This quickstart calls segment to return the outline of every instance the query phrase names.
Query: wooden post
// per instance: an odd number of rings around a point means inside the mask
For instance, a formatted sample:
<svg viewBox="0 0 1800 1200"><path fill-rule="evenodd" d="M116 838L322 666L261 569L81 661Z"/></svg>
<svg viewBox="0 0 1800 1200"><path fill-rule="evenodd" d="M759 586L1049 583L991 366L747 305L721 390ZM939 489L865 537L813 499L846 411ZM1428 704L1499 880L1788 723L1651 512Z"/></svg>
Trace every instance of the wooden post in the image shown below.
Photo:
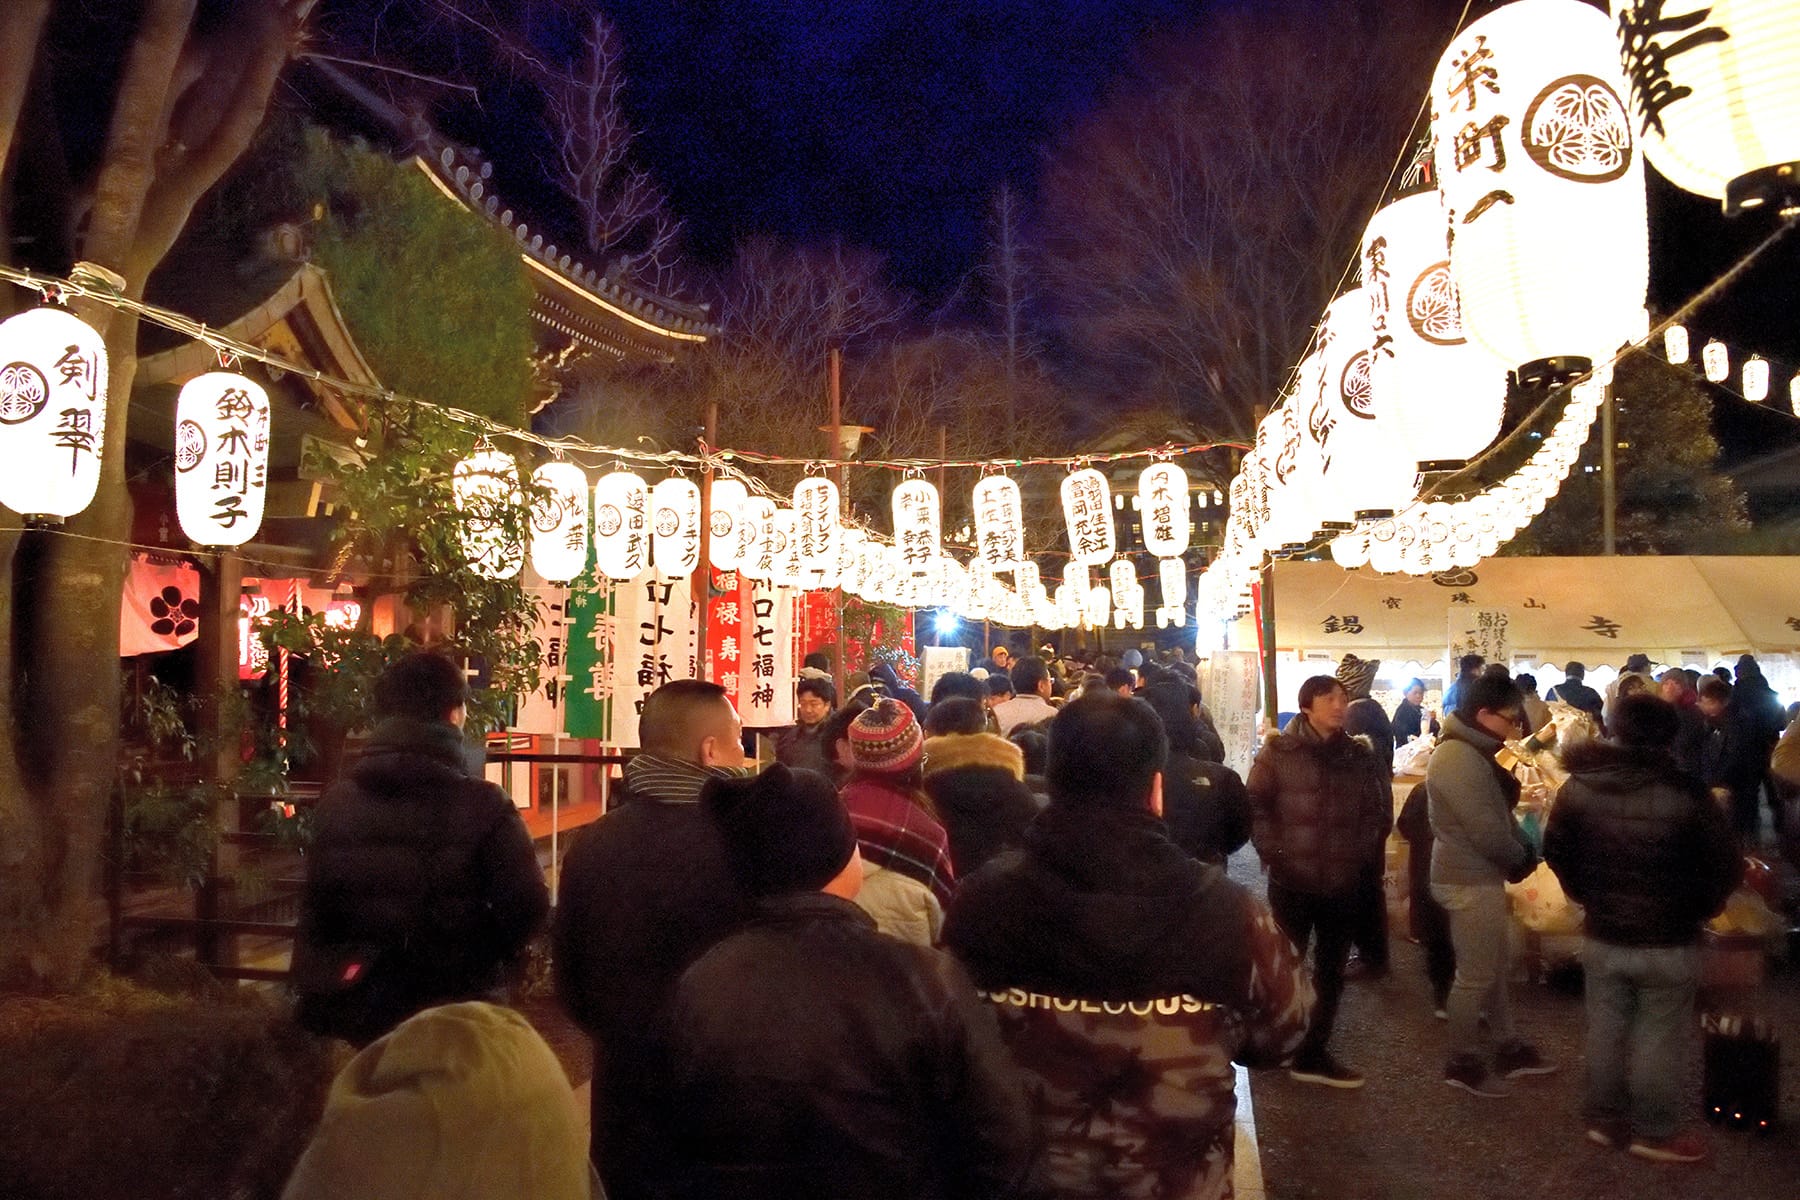
<svg viewBox="0 0 1800 1200"><path fill-rule="evenodd" d="M1276 672L1276 648L1275 591L1273 585L1274 560L1271 558L1262 571L1260 611L1262 655L1263 697L1266 723L1275 723L1278 719L1278 694Z"/></svg>
<svg viewBox="0 0 1800 1200"><path fill-rule="evenodd" d="M236 708L229 703L238 686L238 623L243 563L237 554L227 551L200 562L201 611L196 638L198 691L200 698L198 741L207 753L201 762L200 783L220 788L212 817L222 838L214 849L205 878L195 893L195 916L202 920L220 920L229 916L229 898L238 862L238 848L223 835L239 833L238 807L234 787L239 761L238 730L231 718ZM236 965L236 938L204 928L196 933L196 960L211 965Z"/></svg>
<svg viewBox="0 0 1800 1200"><path fill-rule="evenodd" d="M1601 428L1602 554L1608 556L1616 555L1616 486L1615 463L1616 436L1614 400L1614 390L1610 383L1604 389L1604 397L1601 409Z"/></svg>
<svg viewBox="0 0 1800 1200"><path fill-rule="evenodd" d="M697 620L696 633L697 639L695 668L696 678L706 679L706 661L710 591L711 487L714 476L710 465L702 469L698 561L691 582L691 594L696 607ZM717 439L718 406L716 400L709 400L706 407L702 446L704 454L711 451Z"/></svg>
<svg viewBox="0 0 1800 1200"><path fill-rule="evenodd" d="M844 465L841 400L841 350L834 347L828 353L828 391L830 426L830 457L837 462L836 479L840 500L840 517L847 515L849 508L847 484L847 471ZM846 643L844 628L844 591L841 579L835 591L835 652L833 666L835 690L840 703L846 698L847 665L845 661Z"/></svg>

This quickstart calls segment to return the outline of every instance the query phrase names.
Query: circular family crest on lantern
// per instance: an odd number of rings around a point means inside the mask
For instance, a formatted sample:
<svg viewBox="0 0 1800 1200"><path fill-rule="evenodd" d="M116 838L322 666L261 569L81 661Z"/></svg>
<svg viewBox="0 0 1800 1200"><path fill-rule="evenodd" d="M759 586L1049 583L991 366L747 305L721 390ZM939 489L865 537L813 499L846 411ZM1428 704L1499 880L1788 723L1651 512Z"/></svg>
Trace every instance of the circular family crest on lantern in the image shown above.
<svg viewBox="0 0 1800 1200"><path fill-rule="evenodd" d="M680 520L678 514L671 506L657 509L655 521L655 535L663 537L672 537L677 533L680 527Z"/></svg>
<svg viewBox="0 0 1800 1200"><path fill-rule="evenodd" d="M0 369L0 424L17 424L37 416L48 402L49 386L42 372L28 362L13 362Z"/></svg>
<svg viewBox="0 0 1800 1200"><path fill-rule="evenodd" d="M1426 342L1440 346L1455 346L1467 344L1463 333L1459 301L1448 259L1429 265L1414 281L1408 293L1406 307L1408 320L1415 333Z"/></svg>
<svg viewBox="0 0 1800 1200"><path fill-rule="evenodd" d="M1556 79L1541 90L1525 111L1522 141L1529 157L1543 169L1561 178L1580 183L1605 183L1621 178L1630 168L1633 150L1630 121L1624 102L1609 83L1593 75L1575 74Z"/></svg>
<svg viewBox="0 0 1800 1200"><path fill-rule="evenodd" d="M1367 350L1359 350L1346 364L1339 380L1340 394L1343 406L1352 416L1367 420L1374 418L1369 368L1371 359Z"/></svg>
<svg viewBox="0 0 1800 1200"><path fill-rule="evenodd" d="M603 504L597 508L595 516L596 533L602 536L612 536L617 534L623 526L623 518L619 508L611 504Z"/></svg>
<svg viewBox="0 0 1800 1200"><path fill-rule="evenodd" d="M204 430L195 420L182 420L176 425L175 466L178 473L186 473L199 464L205 456L207 440Z"/></svg>
<svg viewBox="0 0 1800 1200"><path fill-rule="evenodd" d="M566 511L566 498L554 492L540 498L531 505L531 523L534 530L541 533L548 533L556 529L561 522Z"/></svg>

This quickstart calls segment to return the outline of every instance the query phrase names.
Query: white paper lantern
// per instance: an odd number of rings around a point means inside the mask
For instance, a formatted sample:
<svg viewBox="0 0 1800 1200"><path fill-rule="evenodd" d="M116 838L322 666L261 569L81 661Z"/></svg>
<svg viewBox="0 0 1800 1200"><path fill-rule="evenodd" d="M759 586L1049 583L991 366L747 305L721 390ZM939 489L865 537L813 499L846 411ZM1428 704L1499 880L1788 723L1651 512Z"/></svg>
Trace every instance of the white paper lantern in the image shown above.
<svg viewBox="0 0 1800 1200"><path fill-rule="evenodd" d="M1016 481L996 474L983 479L974 487L973 498L978 556L994 570L1007 569L1024 558L1022 504L1020 491Z"/></svg>
<svg viewBox="0 0 1800 1200"><path fill-rule="evenodd" d="M1370 567L1380 573L1389 574L1399 572L1402 567L1404 548L1399 536L1403 525L1398 519L1389 518L1376 521L1370 528L1367 560Z"/></svg>
<svg viewBox="0 0 1800 1200"><path fill-rule="evenodd" d="M1504 409L1507 366L1464 334L1459 295L1449 266L1448 225L1440 195L1432 189L1395 199L1376 212L1362 240L1362 269L1370 316L1368 379L1378 421L1392 428L1413 462L1469 459L1480 453L1498 433Z"/></svg>
<svg viewBox="0 0 1800 1200"><path fill-rule="evenodd" d="M533 483L540 492L532 507L529 552L533 570L546 581L565 582L575 579L586 569L588 553L589 490L585 473L576 464L563 460L552 460L539 466L533 473Z"/></svg>
<svg viewBox="0 0 1800 1200"><path fill-rule="evenodd" d="M708 558L713 569L730 572L738 568L746 543L740 539L739 521L740 509L748 497L747 488L741 480L727 476L714 478L710 485Z"/></svg>
<svg viewBox="0 0 1800 1200"><path fill-rule="evenodd" d="M1158 565L1159 580L1161 591L1161 607L1168 609L1184 609L1187 601L1187 581L1186 564L1180 558L1163 558Z"/></svg>
<svg viewBox="0 0 1800 1200"><path fill-rule="evenodd" d="M1766 400L1769 392L1769 364L1764 358L1753 356L1745 361L1742 373L1743 394L1746 400L1755 403L1760 403Z"/></svg>
<svg viewBox="0 0 1800 1200"><path fill-rule="evenodd" d="M793 498L801 573L809 589L836 587L840 569L841 537L839 493L835 483L823 476L801 479L794 489Z"/></svg>
<svg viewBox="0 0 1800 1200"><path fill-rule="evenodd" d="M698 486L688 479L676 476L659 481L651 490L651 505L653 517L652 566L662 578L683 578L692 574L699 566L700 494Z"/></svg>
<svg viewBox="0 0 1800 1200"><path fill-rule="evenodd" d="M1369 304L1360 287L1345 292L1329 305L1319 325L1316 374L1301 379L1302 387L1312 389L1307 418L1321 456L1321 473L1313 504L1321 522L1351 522L1363 514L1390 513L1408 504L1417 493L1417 461L1391 412L1385 411L1374 392L1370 372L1372 335Z"/></svg>
<svg viewBox="0 0 1800 1200"><path fill-rule="evenodd" d="M1667 179L1686 190L1726 201L1726 210L1757 206L1768 198L1753 175L1800 159L1800 27L1793 0L1613 0L1611 5L1621 58L1630 82L1635 122L1648 158Z"/></svg>
<svg viewBox="0 0 1800 1200"><path fill-rule="evenodd" d="M489 579L502 580L518 574L524 563L524 547L509 528L511 511L524 501L519 487L517 467L513 457L491 448L477 448L469 457L457 462L452 473L453 504L461 516L458 540L473 572Z"/></svg>
<svg viewBox="0 0 1800 1200"><path fill-rule="evenodd" d="M782 507L776 510L773 521L772 547L773 551L773 581L777 587L797 588L802 585L802 568L797 515L792 508Z"/></svg>
<svg viewBox="0 0 1800 1200"><path fill-rule="evenodd" d="M270 427L270 403L264 387L236 372L216 371L200 375L183 386L176 404L175 481L178 518L184 533L195 543L210 546L240 546L251 540L262 524L265 504Z"/></svg>
<svg viewBox="0 0 1800 1200"><path fill-rule="evenodd" d="M1137 584L1135 564L1129 559L1119 558L1111 563L1108 574L1112 601L1115 608L1122 609L1128 605L1131 591Z"/></svg>
<svg viewBox="0 0 1800 1200"><path fill-rule="evenodd" d="M55 524L88 508L98 486L105 431L108 364L103 339L92 327L61 308L42 307L15 315L0 325L0 504L31 518Z"/></svg>
<svg viewBox="0 0 1800 1200"><path fill-rule="evenodd" d="M1688 331L1683 325L1670 325L1664 332L1664 344L1667 361L1673 364L1687 363L1690 356L1690 349Z"/></svg>
<svg viewBox="0 0 1800 1200"><path fill-rule="evenodd" d="M1188 503L1188 477L1186 471L1173 463L1157 462L1144 469L1139 475L1138 488L1140 518L1146 552L1158 558L1178 558L1188 550L1191 537L1191 518Z"/></svg>
<svg viewBox="0 0 1800 1200"><path fill-rule="evenodd" d="M1083 621L1092 628L1107 625L1111 616L1112 594L1107 587L1095 586L1088 592L1084 609Z"/></svg>
<svg viewBox="0 0 1800 1200"><path fill-rule="evenodd" d="M896 547L899 551L901 567L908 575L918 577L927 574L931 563L941 552L941 519L940 498L935 485L920 479L909 479L901 483L893 492L892 508Z"/></svg>
<svg viewBox="0 0 1800 1200"><path fill-rule="evenodd" d="M1800 372L1789 379L1789 395L1790 411L1796 416L1800 416Z"/></svg>
<svg viewBox="0 0 1800 1200"><path fill-rule="evenodd" d="M867 534L861 528L847 527L841 531L839 586L853 594L860 594L863 555L868 542Z"/></svg>
<svg viewBox="0 0 1800 1200"><path fill-rule="evenodd" d="M1072 562L1095 565L1108 561L1115 554L1115 539L1110 504L1110 489L1106 477L1091 467L1069 473L1061 483L1061 497L1066 522Z"/></svg>
<svg viewBox="0 0 1800 1200"><path fill-rule="evenodd" d="M639 476L627 471L616 471L601 477L595 484L593 504L595 559L599 571L613 580L634 579L651 565L650 488Z"/></svg>
<svg viewBox="0 0 1800 1200"><path fill-rule="evenodd" d="M761 496L748 497L739 507L736 532L739 569L750 579L767 581L773 578L774 563L773 523L776 506L771 499Z"/></svg>
<svg viewBox="0 0 1800 1200"><path fill-rule="evenodd" d="M1370 522L1359 522L1353 529L1334 538L1331 543L1330 550L1334 563L1347 570L1354 570L1368 563L1370 555Z"/></svg>
<svg viewBox="0 0 1800 1200"><path fill-rule="evenodd" d="M1451 265L1468 334L1513 367L1561 355L1604 360L1642 328L1648 261L1645 185L1611 23L1604 13L1577 0L1516 0L1467 25L1450 44L1434 72L1431 99L1436 169L1451 225Z"/></svg>
<svg viewBox="0 0 1800 1200"><path fill-rule="evenodd" d="M1716 340L1709 340L1702 350L1702 358L1704 373L1707 380L1716 383L1723 383L1730 376L1729 350L1724 344Z"/></svg>

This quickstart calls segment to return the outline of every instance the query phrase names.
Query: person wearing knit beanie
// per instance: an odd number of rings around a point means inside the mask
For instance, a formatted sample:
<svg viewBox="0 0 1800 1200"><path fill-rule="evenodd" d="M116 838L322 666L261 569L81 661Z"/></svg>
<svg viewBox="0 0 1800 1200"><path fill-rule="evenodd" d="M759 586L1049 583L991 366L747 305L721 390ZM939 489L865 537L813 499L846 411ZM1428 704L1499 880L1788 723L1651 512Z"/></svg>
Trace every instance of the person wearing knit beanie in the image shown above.
<svg viewBox="0 0 1800 1200"><path fill-rule="evenodd" d="M1364 660L1351 653L1346 653L1336 671L1336 677L1344 686L1352 701L1369 695L1380 660Z"/></svg>
<svg viewBox="0 0 1800 1200"><path fill-rule="evenodd" d="M902 775L918 765L923 753L923 734L917 719L909 707L891 698L883 698L870 708L860 713L850 727L849 738L855 769L860 772L884 775Z"/></svg>
<svg viewBox="0 0 1800 1200"><path fill-rule="evenodd" d="M837 878L857 855L856 837L848 813L829 780L813 771L791 769L778 763L753 778L712 779L700 796L713 815L721 832L732 871L748 895L762 897L820 890Z"/></svg>

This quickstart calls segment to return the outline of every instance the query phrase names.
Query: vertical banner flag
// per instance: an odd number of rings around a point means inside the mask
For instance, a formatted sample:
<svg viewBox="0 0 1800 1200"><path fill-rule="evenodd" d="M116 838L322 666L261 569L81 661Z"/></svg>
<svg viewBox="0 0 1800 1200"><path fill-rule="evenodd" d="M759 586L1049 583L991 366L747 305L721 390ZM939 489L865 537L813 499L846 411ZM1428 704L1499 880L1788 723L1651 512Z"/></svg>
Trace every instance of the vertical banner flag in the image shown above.
<svg viewBox="0 0 1800 1200"><path fill-rule="evenodd" d="M744 669L745 637L745 617L750 608L748 578L739 572L714 570L710 574L707 628L708 642L706 650L704 677L725 689L728 698L741 714L745 705L744 684L747 673Z"/></svg>
<svg viewBox="0 0 1800 1200"><path fill-rule="evenodd" d="M649 573L618 587L615 629L611 744L626 748L638 746L638 723L645 698L656 689L673 680L695 677L697 621L689 580L662 580Z"/></svg>
<svg viewBox="0 0 1800 1200"><path fill-rule="evenodd" d="M1257 716L1260 700L1257 652L1216 650L1211 653L1205 697L1224 746L1225 764L1243 776L1247 776L1257 748Z"/></svg>
<svg viewBox="0 0 1800 1200"><path fill-rule="evenodd" d="M537 688L521 697L512 729L519 732L558 735L564 733L565 697L572 679L568 659L568 608L571 591L569 586L546 582L529 569L524 589L532 596L536 613L533 636L540 650L540 674Z"/></svg>
<svg viewBox="0 0 1800 1200"><path fill-rule="evenodd" d="M751 609L746 621L743 687L747 702L741 711L744 727L755 729L780 728L794 723L793 595L764 580L754 580L750 593Z"/></svg>
<svg viewBox="0 0 1800 1200"><path fill-rule="evenodd" d="M612 744L613 651L617 612L613 582L592 566L571 583L566 609L566 668L570 678L564 700L564 725L569 735Z"/></svg>

